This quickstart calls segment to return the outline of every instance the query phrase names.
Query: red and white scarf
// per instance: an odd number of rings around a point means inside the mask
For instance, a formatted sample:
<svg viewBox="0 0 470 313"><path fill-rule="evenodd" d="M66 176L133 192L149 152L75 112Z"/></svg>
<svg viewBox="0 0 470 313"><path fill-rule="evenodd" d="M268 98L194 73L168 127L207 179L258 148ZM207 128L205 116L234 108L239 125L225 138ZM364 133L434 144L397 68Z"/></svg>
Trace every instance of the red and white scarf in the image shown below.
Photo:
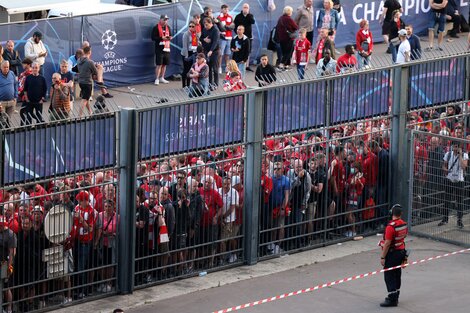
<svg viewBox="0 0 470 313"><path fill-rule="evenodd" d="M170 40L164 39L163 38L170 35L169 27L166 24L165 26L165 30L164 32L162 26L159 22L158 25L159 37L163 39L160 41L160 45L163 45L164 47L163 51L168 52L170 52Z"/></svg>

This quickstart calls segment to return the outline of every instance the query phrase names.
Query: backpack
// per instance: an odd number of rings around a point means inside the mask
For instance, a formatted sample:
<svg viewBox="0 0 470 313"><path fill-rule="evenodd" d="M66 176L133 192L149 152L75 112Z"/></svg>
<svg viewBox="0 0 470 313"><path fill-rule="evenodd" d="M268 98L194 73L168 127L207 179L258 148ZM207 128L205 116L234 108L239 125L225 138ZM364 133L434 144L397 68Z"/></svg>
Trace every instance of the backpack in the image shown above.
<svg viewBox="0 0 470 313"><path fill-rule="evenodd" d="M267 48L272 51L276 51L276 46L279 42L276 26L274 26L271 31L270 34L270 35Z"/></svg>

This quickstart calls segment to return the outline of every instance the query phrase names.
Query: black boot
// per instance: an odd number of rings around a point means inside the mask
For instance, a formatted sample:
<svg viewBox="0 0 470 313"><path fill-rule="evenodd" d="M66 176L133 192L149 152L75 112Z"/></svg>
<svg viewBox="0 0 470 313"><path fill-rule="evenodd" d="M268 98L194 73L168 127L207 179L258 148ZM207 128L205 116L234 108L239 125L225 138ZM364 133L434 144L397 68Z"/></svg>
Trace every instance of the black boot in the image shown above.
<svg viewBox="0 0 470 313"><path fill-rule="evenodd" d="M388 297L386 297L384 302L380 303L380 306L383 307L396 307L398 305L398 301L396 300L392 300Z"/></svg>

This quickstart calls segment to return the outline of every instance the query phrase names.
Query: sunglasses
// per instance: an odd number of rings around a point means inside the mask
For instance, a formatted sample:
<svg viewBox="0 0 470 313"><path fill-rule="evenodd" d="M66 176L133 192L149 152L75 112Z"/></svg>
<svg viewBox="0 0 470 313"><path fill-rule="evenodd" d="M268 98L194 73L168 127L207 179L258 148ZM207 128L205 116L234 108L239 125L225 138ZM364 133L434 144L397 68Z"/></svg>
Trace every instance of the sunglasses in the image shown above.
<svg viewBox="0 0 470 313"><path fill-rule="evenodd" d="M196 26L194 25L189 25L189 28L194 28Z"/></svg>
<svg viewBox="0 0 470 313"><path fill-rule="evenodd" d="M275 167L274 170L280 170L283 169L279 167Z"/></svg>

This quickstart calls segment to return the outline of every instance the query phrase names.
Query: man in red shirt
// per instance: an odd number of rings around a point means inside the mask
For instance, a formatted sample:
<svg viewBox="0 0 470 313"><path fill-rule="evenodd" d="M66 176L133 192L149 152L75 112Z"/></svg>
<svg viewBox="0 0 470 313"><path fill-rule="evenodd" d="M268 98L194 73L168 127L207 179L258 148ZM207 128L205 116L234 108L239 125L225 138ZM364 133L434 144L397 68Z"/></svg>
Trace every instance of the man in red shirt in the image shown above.
<svg viewBox="0 0 470 313"><path fill-rule="evenodd" d="M82 272L91 268L92 262L92 254L94 234L93 232L96 220L95 217L95 212L89 203L89 193L86 191L80 191L76 197L79 204L75 207L73 214L73 220L72 237L78 239L78 248L77 246L78 258L77 271L81 273L79 276L79 285L84 286L88 284L86 282L88 274ZM82 289L79 295L79 299L85 296Z"/></svg>
<svg viewBox="0 0 470 313"><path fill-rule="evenodd" d="M217 240L218 228L218 222L222 215L223 200L217 190L213 189L214 181L213 176L206 175L204 178L203 186L198 190L205 204L202 216L201 235L200 242L207 245L209 251L206 250L206 255L208 254L212 256L209 263L209 267L212 267L215 253L215 241Z"/></svg>
<svg viewBox="0 0 470 313"><path fill-rule="evenodd" d="M392 215L392 219L386 227L383 240L381 242L382 247L381 260L381 264L385 269L407 263L407 259L405 247L405 241L408 231L407 225L401 218L403 209L401 205L395 204L391 209ZM379 305L382 307L393 307L397 306L400 293L401 281L401 268L384 272L384 276L388 294L387 298Z"/></svg>
<svg viewBox="0 0 470 313"><path fill-rule="evenodd" d="M331 163L329 175L330 179L331 192L330 196L331 202L328 209L329 212L328 215L331 216L335 213L335 210L339 210L343 208L344 204L344 192L346 181L346 175L345 168L343 162L345 158L345 154L343 146L336 146L334 150L334 157Z"/></svg>
<svg viewBox="0 0 470 313"><path fill-rule="evenodd" d="M349 44L350 45L346 45L345 49L346 53L340 56L337 60L337 68L336 66L337 73L345 73L354 71L357 67L357 60L355 56L355 51L354 46Z"/></svg>

